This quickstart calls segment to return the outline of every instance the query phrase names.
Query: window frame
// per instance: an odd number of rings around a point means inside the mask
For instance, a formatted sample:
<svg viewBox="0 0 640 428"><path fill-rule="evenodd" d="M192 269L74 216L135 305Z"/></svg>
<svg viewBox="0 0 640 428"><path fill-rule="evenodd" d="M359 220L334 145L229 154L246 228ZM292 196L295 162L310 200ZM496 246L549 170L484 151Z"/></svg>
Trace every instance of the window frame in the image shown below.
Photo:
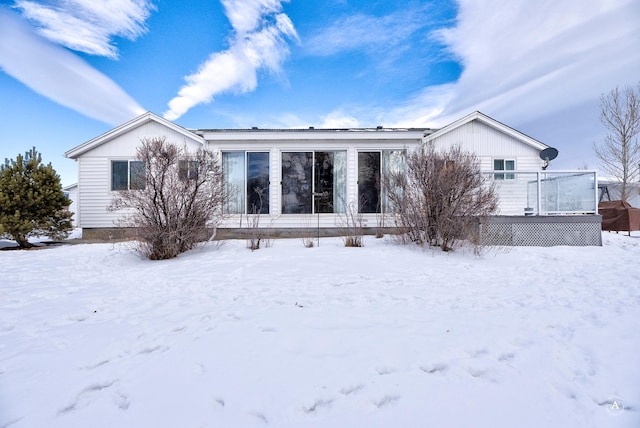
<svg viewBox="0 0 640 428"><path fill-rule="evenodd" d="M233 177L225 170L225 155L230 154L242 154L242 189L237 189L243 192L241 202L242 209L236 210L236 204L231 205L231 198L225 203L224 212L227 214L237 215L258 214L270 215L270 204L271 172L271 150L257 150L221 150L220 154L222 162L223 185L230 196L236 189L229 188L235 183L229 183L229 177ZM258 178L249 175L251 170L249 163L249 158L251 154L258 154L267 155L266 164L267 168L266 175L266 194L262 200L263 204L258 212L253 212L248 208L252 200L248 188L250 180Z"/></svg>
<svg viewBox="0 0 640 428"><path fill-rule="evenodd" d="M394 211L388 196L388 189L385 188L384 181L384 175L392 171L402 171L406 173L407 163L407 149L405 148L366 149L357 150L356 166L358 209L358 213L365 214L378 214L393 213ZM377 202L375 211L368 210L363 212L363 204L361 192L361 184L360 153L379 153L378 177ZM391 161L393 153L398 153L402 156L402 161L401 165L395 164Z"/></svg>
<svg viewBox="0 0 640 428"><path fill-rule="evenodd" d="M112 159L110 163L111 170L110 171L110 191L144 190L146 187L146 166L144 161L128 159ZM123 164L126 163L126 178L127 176L126 188L122 186L115 188L114 184L115 182L114 177L115 167L114 169L115 164ZM136 167L141 167L140 171L142 171L142 183L135 179L136 177L132 176L136 173Z"/></svg>
<svg viewBox="0 0 640 428"><path fill-rule="evenodd" d="M178 176L181 181L194 181L198 179L199 169L199 163L197 160L189 159L180 159L178 162Z"/></svg>
<svg viewBox="0 0 640 428"><path fill-rule="evenodd" d="M494 180L515 180L516 161L515 158L494 158L493 160ZM497 167L496 162L502 162L501 167ZM511 164L512 168L508 168L509 164ZM506 171L504 172L494 172L496 171Z"/></svg>
<svg viewBox="0 0 640 428"><path fill-rule="evenodd" d="M282 150L280 153L280 191L281 197L280 210L283 215L305 215L344 214L346 209L348 170L347 172L348 154L348 149L321 149L317 150ZM285 180L283 171L284 165L283 156L286 154L310 154L311 156L307 160L310 164L310 176L308 177L310 186L309 205L310 209L309 212L291 212L285 209L285 203L284 182ZM331 157L331 191L323 192L318 192L322 187L322 175L320 169L320 160L325 161ZM344 175L341 178L336 174L341 173ZM336 186L341 187L336 192ZM326 201L331 195L331 201ZM331 212L326 208L331 207ZM320 198L327 198L321 201ZM325 157L327 154L332 156Z"/></svg>

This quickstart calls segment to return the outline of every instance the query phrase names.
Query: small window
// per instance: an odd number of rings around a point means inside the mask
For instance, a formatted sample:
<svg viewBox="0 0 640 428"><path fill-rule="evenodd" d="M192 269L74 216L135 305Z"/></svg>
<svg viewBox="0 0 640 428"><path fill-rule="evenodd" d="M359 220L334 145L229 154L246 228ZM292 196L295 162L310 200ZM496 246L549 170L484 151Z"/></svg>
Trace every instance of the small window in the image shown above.
<svg viewBox="0 0 640 428"><path fill-rule="evenodd" d="M494 171L515 171L515 160L509 159L494 159L494 163L493 167ZM494 175L494 179L499 180L511 180L515 179L515 173L500 173L496 172Z"/></svg>
<svg viewBox="0 0 640 428"><path fill-rule="evenodd" d="M198 177L198 165L199 167L198 161L190 160L180 160L178 164L178 172L180 180L184 181L191 180L196 180Z"/></svg>
<svg viewBox="0 0 640 428"><path fill-rule="evenodd" d="M115 191L128 190L140 190L145 188L146 184L146 174L144 161L112 161L111 178L111 190Z"/></svg>

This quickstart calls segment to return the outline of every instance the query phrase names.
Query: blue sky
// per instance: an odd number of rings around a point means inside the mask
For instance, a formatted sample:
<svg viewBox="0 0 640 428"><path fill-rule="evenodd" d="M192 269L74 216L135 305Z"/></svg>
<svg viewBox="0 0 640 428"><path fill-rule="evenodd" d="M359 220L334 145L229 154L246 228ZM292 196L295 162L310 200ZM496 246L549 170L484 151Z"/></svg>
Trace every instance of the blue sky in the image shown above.
<svg viewBox="0 0 640 428"><path fill-rule="evenodd" d="M368 0L283 1L279 0L109 0L2 0L0 10L0 159L11 158L35 146L60 174L64 185L76 182L76 163L63 157L64 152L148 110L189 128L414 126L441 127L477 109L561 151L553 165L554 169L597 168L591 144L602 139L605 131L598 119L600 95L617 86L640 82L640 3L636 0L537 0L430 1Z"/></svg>

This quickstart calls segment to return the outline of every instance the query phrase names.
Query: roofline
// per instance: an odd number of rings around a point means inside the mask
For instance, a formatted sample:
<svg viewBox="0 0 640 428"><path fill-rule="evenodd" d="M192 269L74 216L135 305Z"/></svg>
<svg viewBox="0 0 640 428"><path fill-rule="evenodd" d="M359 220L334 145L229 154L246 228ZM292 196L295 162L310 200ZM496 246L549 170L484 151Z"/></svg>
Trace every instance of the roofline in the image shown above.
<svg viewBox="0 0 640 428"><path fill-rule="evenodd" d="M303 128L263 128L254 127L250 128L215 128L191 129L191 131L199 134L212 132L254 132L258 133L263 132L335 132L432 132L436 129L428 128L388 128L382 127L370 128L317 128L313 127Z"/></svg>
<svg viewBox="0 0 640 428"><path fill-rule="evenodd" d="M193 132L161 117L151 112L146 112L141 115L88 141L65 152L65 157L73 159L131 130L149 122L153 121L163 125L203 145L205 140L200 136Z"/></svg>
<svg viewBox="0 0 640 428"><path fill-rule="evenodd" d="M253 128L251 129L202 129L193 131L209 142L217 141L286 140L372 140L378 139L395 140L402 140L413 139L422 141L426 135L434 131L428 128L351 128L329 129L302 128L282 129L263 129Z"/></svg>
<svg viewBox="0 0 640 428"><path fill-rule="evenodd" d="M424 141L431 141L449 132L474 120L478 120L483 123L489 126L513 137L539 150L551 147L509 126L490 117L479 111L476 111L447 125L426 137Z"/></svg>

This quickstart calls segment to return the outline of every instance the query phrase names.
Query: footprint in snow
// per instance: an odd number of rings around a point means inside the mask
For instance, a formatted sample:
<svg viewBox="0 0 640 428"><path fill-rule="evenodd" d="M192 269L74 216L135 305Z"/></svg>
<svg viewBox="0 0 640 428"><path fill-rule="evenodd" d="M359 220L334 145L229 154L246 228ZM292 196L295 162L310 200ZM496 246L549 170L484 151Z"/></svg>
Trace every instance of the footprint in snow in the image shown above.
<svg viewBox="0 0 640 428"><path fill-rule="evenodd" d="M257 412L250 412L249 414L254 417L258 419L266 424L268 424L268 421L265 415L261 413Z"/></svg>
<svg viewBox="0 0 640 428"><path fill-rule="evenodd" d="M114 380L109 382L98 384L89 385L76 395L74 401L67 406L63 408L58 411L58 415L67 413L75 410L83 403L90 401L90 397L95 394L114 385L118 380Z"/></svg>
<svg viewBox="0 0 640 428"><path fill-rule="evenodd" d="M490 370L482 368L476 368L472 367L467 369L467 371L473 378L480 379L493 383L498 383L499 379Z"/></svg>
<svg viewBox="0 0 640 428"><path fill-rule="evenodd" d="M376 369L379 375L388 375L393 373L396 372L396 369L392 367L386 366L381 366Z"/></svg>
<svg viewBox="0 0 640 428"><path fill-rule="evenodd" d="M86 366L84 368L85 371L89 371L94 370L109 363L110 361L111 360L107 359L94 364Z"/></svg>
<svg viewBox="0 0 640 428"><path fill-rule="evenodd" d="M315 413L321 409L330 407L331 403L332 405L333 400L317 399L312 405L307 407L303 407L304 412L308 414L312 414Z"/></svg>
<svg viewBox="0 0 640 428"><path fill-rule="evenodd" d="M128 398L125 394L118 392L114 394L113 399L113 403L121 410L126 410L129 408L130 404Z"/></svg>
<svg viewBox="0 0 640 428"><path fill-rule="evenodd" d="M399 396L395 395L385 395L385 396L378 400L374 401L374 405L378 408L383 408L393 404L397 402L400 398Z"/></svg>
<svg viewBox="0 0 640 428"><path fill-rule="evenodd" d="M498 357L498 361L505 362L503 363L508 363L514 360L515 356L513 353L503 353Z"/></svg>
<svg viewBox="0 0 640 428"><path fill-rule="evenodd" d="M356 386L352 386L341 388L340 393L346 396L352 395L357 393L361 391L363 389L363 385L354 385Z"/></svg>
<svg viewBox="0 0 640 428"><path fill-rule="evenodd" d="M445 364L441 363L435 363L437 364L432 364L427 366L423 366L419 368L424 372L428 374L436 374L445 372L448 368L449 367Z"/></svg>
<svg viewBox="0 0 640 428"><path fill-rule="evenodd" d="M484 356L488 354L488 350L486 349L478 349L467 353L473 358L478 358Z"/></svg>

